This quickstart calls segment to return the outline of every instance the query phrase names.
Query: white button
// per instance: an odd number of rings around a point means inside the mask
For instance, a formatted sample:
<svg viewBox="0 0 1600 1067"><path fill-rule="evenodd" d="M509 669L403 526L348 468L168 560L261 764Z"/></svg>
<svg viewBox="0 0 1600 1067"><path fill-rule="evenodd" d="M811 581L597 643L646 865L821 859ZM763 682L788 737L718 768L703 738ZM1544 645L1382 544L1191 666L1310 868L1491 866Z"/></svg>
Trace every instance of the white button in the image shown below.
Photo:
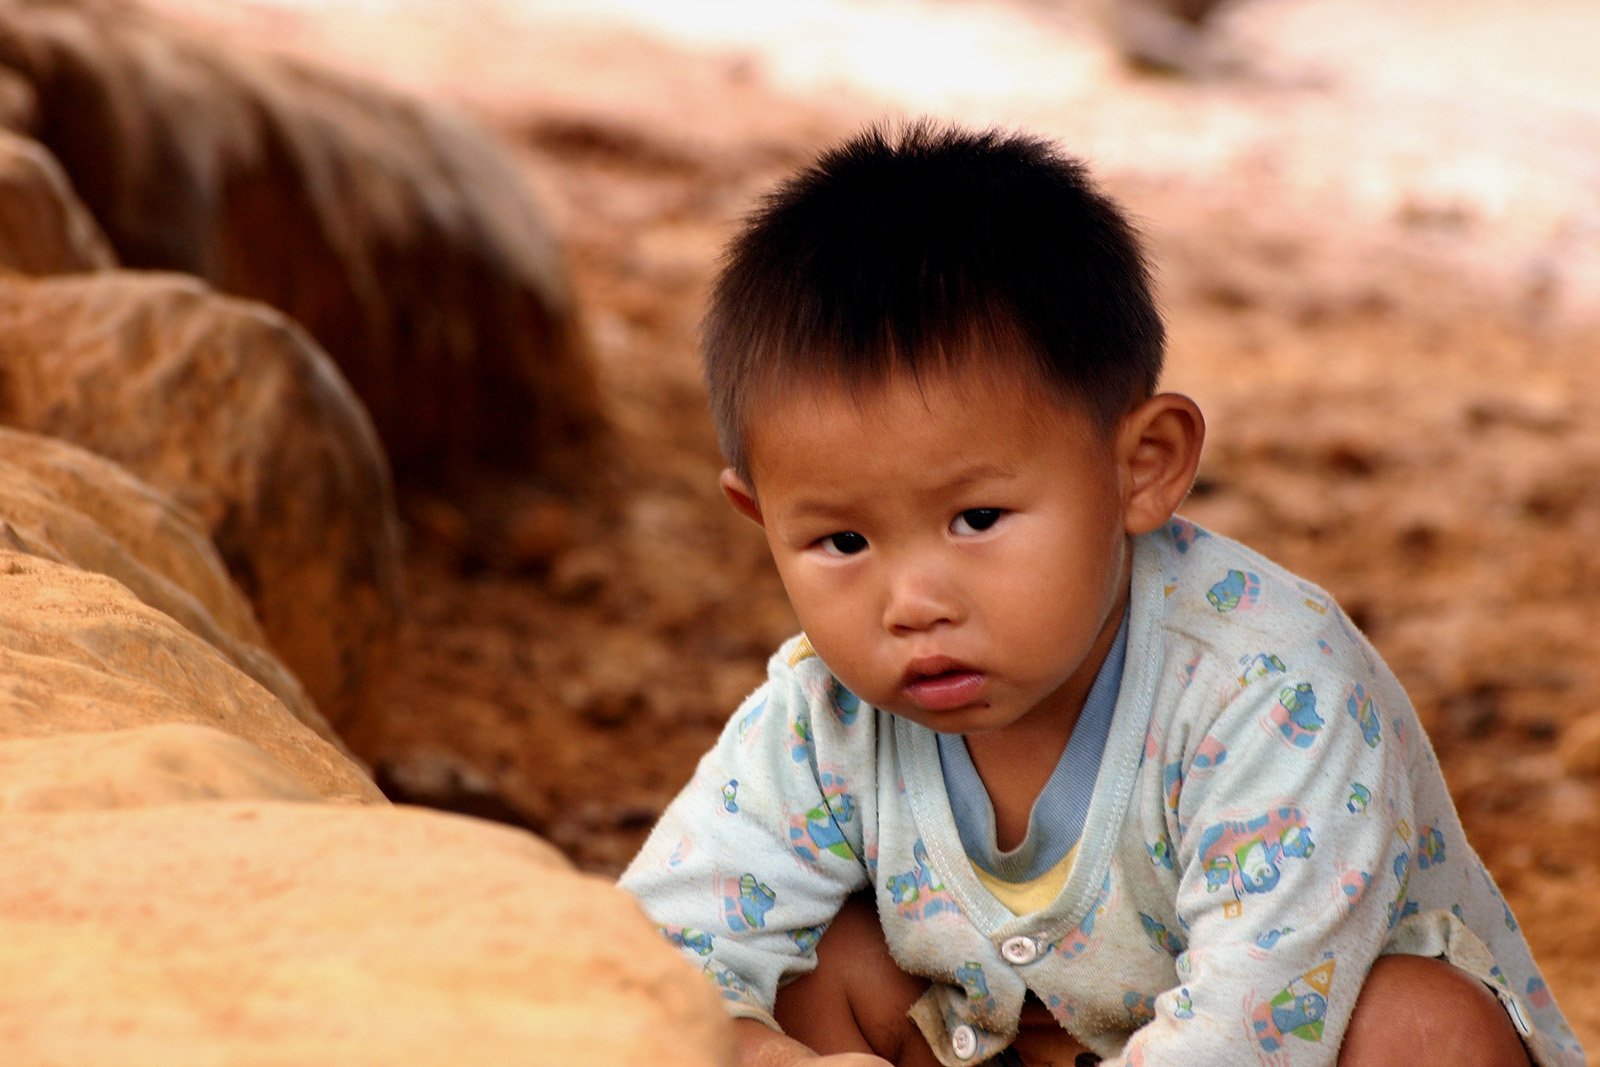
<svg viewBox="0 0 1600 1067"><path fill-rule="evenodd" d="M954 1052L960 1059L968 1059L976 1053L978 1043L976 1035L972 1027L963 1024L957 1027L951 1034L951 1044Z"/></svg>
<svg viewBox="0 0 1600 1067"><path fill-rule="evenodd" d="M1014 965L1024 965L1034 962L1039 956L1039 947L1036 941L1028 937L1022 936L1015 936L1004 941L1000 948L1002 957L1008 962Z"/></svg>

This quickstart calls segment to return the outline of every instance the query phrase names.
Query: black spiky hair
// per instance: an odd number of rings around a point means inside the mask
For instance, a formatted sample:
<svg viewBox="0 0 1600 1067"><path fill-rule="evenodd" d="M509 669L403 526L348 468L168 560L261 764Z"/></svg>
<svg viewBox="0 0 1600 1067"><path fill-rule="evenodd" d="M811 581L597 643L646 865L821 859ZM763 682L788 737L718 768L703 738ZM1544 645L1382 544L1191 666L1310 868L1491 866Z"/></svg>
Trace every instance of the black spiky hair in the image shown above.
<svg viewBox="0 0 1600 1067"><path fill-rule="evenodd" d="M752 403L765 391L798 382L823 382L860 390L892 377L976 366L1039 384L1063 401L1082 403L1103 428L1153 392L1163 361L1165 334L1136 232L1119 206L1095 188L1084 166L1041 137L992 129L977 131L919 121L895 131L878 124L828 151L778 186L749 218L726 250L702 330L702 355L718 436L728 462L748 479L745 431Z"/></svg>

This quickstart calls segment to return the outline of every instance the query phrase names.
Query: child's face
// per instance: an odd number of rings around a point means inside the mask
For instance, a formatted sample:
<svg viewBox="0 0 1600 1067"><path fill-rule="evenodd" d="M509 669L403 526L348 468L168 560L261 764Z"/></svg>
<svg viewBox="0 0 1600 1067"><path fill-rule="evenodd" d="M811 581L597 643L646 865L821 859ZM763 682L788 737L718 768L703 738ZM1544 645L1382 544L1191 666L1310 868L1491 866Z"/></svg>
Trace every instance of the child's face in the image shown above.
<svg viewBox="0 0 1600 1067"><path fill-rule="evenodd" d="M943 732L980 733L1027 724L1072 723L1120 623L1130 577L1129 496L1137 491L1119 431L1098 431L1086 412L1044 399L1041 390L987 382L981 374L956 372L921 382L896 379L859 397L824 387L792 391L761 407L747 438L755 498L734 474L724 474L724 485L735 505L762 524L788 596L814 649L845 686L870 704Z"/></svg>

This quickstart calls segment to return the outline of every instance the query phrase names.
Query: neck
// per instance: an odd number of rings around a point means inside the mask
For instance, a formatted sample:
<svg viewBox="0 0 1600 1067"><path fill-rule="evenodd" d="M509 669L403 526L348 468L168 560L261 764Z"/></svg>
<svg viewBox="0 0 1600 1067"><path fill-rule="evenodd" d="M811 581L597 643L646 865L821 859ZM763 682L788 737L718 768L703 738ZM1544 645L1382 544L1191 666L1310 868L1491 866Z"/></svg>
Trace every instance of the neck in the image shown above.
<svg viewBox="0 0 1600 1067"><path fill-rule="evenodd" d="M1048 731L1037 730L1024 733L1016 728L985 734L968 735L965 740L974 765L989 797L995 819L996 846L1002 851L1014 850L1025 838L1033 806L1059 761L1078 717L1075 713L1068 721Z"/></svg>

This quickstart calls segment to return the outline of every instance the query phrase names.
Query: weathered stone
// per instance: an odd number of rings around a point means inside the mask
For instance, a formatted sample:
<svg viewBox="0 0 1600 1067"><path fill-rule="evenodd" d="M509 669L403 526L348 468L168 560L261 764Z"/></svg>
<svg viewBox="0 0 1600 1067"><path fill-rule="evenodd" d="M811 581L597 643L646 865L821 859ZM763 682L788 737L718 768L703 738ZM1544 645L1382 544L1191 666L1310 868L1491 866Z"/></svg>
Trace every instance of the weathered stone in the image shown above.
<svg viewBox="0 0 1600 1067"><path fill-rule="evenodd" d="M400 599L400 547L391 484L380 447L356 399L325 355L294 324L264 306L216 295L195 280L172 275L109 272L41 279L0 276L0 423L64 439L116 461L197 515L252 605L272 647L299 678L320 710L336 723L356 709L393 639Z"/></svg>
<svg viewBox="0 0 1600 1067"><path fill-rule="evenodd" d="M169 723L104 732L59 734L54 736L0 741L0 813L122 808L214 799L265 799L315 801L321 799L314 790L253 744L210 727L184 723Z"/></svg>
<svg viewBox="0 0 1600 1067"><path fill-rule="evenodd" d="M0 6L0 67L20 75L35 97L17 120L56 154L126 265L191 272L226 292L266 301L301 322L333 356L368 408L397 468L426 476L459 466L492 466L557 475L591 452L603 422L570 287L555 240L509 155L478 128L435 107L340 76L228 47L122 0L17 0Z"/></svg>
<svg viewBox="0 0 1600 1067"><path fill-rule="evenodd" d="M56 439L0 428L0 545L117 579L146 604L168 615L217 649L233 664L271 692L301 722L335 745L343 747L298 680L272 653L248 603L230 579L219 555L192 515L112 462Z"/></svg>
<svg viewBox="0 0 1600 1067"><path fill-rule="evenodd" d="M1559 748L1560 760L1569 774L1582 777L1600 777L1600 712L1591 712L1563 725Z"/></svg>
<svg viewBox="0 0 1600 1067"><path fill-rule="evenodd" d="M197 803L136 810L0 816L0 1042L10 1063L84 1065L180 1062L230 1066L271 1063L602 1065L609 1067L712 1067L734 1063L731 1028L710 983L682 962L622 891L595 877L575 873L553 849L528 834L469 819L412 809L358 809L275 803Z"/></svg>
<svg viewBox="0 0 1600 1067"><path fill-rule="evenodd" d="M0 268L27 274L51 274L104 269L115 266L115 258L96 221L76 195L58 161L38 142L0 130ZM5 106L0 101L0 118Z"/></svg>
<svg viewBox="0 0 1600 1067"><path fill-rule="evenodd" d="M167 616L141 602L119 581L0 547L0 604L4 604L4 625L0 627L0 737L41 737L65 733L106 731L166 723L193 723L213 727L252 743L323 798L347 802L382 802L378 789L357 765L293 717L276 698L226 661L215 648Z"/></svg>

